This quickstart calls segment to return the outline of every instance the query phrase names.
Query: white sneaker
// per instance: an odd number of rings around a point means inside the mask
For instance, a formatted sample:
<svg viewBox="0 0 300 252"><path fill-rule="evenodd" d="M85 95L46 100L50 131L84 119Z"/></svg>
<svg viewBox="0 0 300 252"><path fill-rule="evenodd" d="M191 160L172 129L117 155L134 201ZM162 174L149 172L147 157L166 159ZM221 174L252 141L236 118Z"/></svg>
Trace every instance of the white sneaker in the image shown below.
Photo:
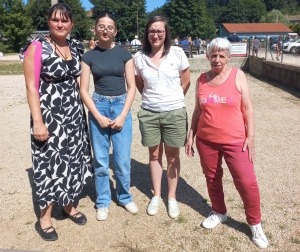
<svg viewBox="0 0 300 252"><path fill-rule="evenodd" d="M261 223L260 223L256 225L250 225L250 226L252 233L252 240L257 247L262 248L262 249L267 248L268 244L268 241L262 229Z"/></svg>
<svg viewBox="0 0 300 252"><path fill-rule="evenodd" d="M214 211L211 211L209 215L202 223L202 225L204 228L211 229L215 227L219 224L226 221L227 219L227 215L225 214L220 214Z"/></svg>
<svg viewBox="0 0 300 252"><path fill-rule="evenodd" d="M147 208L147 213L150 215L156 215L158 211L159 207L160 204L162 200L161 197L155 196L153 196Z"/></svg>
<svg viewBox="0 0 300 252"><path fill-rule="evenodd" d="M97 209L96 219L100 221L103 221L107 219L109 211L108 207L102 207Z"/></svg>
<svg viewBox="0 0 300 252"><path fill-rule="evenodd" d="M127 211L132 214L136 214L138 212L138 208L134 202L133 201L124 206Z"/></svg>
<svg viewBox="0 0 300 252"><path fill-rule="evenodd" d="M169 198L168 201L168 213L171 218L176 218L178 217L180 212L177 201L173 198Z"/></svg>

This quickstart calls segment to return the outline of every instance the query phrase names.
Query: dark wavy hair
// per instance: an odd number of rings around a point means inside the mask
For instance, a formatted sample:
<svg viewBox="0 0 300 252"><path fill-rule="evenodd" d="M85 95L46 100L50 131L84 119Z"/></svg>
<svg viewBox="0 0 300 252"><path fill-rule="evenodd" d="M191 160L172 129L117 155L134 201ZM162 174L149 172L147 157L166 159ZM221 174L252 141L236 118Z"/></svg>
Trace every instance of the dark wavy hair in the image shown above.
<svg viewBox="0 0 300 252"><path fill-rule="evenodd" d="M163 56L168 54L170 50L171 44L171 37L169 25L168 21L165 17L159 16L152 16L148 21L144 32L143 43L143 50L146 55L148 55L151 53L152 49L151 45L148 39L148 30L151 25L156 22L163 22L165 27L165 34L164 47Z"/></svg>
<svg viewBox="0 0 300 252"><path fill-rule="evenodd" d="M101 13L97 16L95 21L95 25L97 25L99 19L104 18L102 17L107 17L114 21L115 27L116 29L117 27L117 22L115 17L110 13L106 12L103 12Z"/></svg>
<svg viewBox="0 0 300 252"><path fill-rule="evenodd" d="M48 16L48 21L49 21L54 13L55 16L57 11L58 12L59 11L61 16L62 16L68 20L71 20L69 21L73 22L72 12L69 6L63 3L56 3L58 4L54 4L49 11Z"/></svg>

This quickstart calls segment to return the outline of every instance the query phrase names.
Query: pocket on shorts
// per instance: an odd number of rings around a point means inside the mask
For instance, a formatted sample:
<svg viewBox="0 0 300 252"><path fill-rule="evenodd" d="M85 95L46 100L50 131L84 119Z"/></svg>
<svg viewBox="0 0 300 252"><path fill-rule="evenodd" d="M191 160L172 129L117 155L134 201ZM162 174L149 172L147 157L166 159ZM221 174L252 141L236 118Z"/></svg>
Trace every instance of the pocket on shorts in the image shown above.
<svg viewBox="0 0 300 252"><path fill-rule="evenodd" d="M186 109L184 106L183 108L175 110L174 113L174 117L181 119L187 120L187 114Z"/></svg>
<svg viewBox="0 0 300 252"><path fill-rule="evenodd" d="M143 117L147 116L148 111L143 109L142 107L138 112L137 115L138 119L142 118Z"/></svg>

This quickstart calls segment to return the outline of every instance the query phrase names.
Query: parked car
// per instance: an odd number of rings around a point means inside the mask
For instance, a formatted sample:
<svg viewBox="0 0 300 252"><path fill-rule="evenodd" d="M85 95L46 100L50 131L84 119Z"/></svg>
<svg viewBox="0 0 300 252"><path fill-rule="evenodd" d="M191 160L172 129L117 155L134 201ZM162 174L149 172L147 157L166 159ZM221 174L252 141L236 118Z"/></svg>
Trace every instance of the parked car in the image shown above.
<svg viewBox="0 0 300 252"><path fill-rule="evenodd" d="M297 54L298 53L300 56L300 46L297 46L295 50Z"/></svg>
<svg viewBox="0 0 300 252"><path fill-rule="evenodd" d="M284 43L283 47L283 51L292 53L293 54L297 53L296 52L296 50L295 50L297 46L300 46L300 39L295 39L297 40L293 40L286 43Z"/></svg>

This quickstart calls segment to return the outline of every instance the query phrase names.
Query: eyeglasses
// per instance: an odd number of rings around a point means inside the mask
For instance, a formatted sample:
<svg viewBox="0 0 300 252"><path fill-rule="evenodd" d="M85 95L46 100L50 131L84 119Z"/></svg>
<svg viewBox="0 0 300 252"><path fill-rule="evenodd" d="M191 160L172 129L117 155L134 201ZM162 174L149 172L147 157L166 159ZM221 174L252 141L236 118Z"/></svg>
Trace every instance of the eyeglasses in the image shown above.
<svg viewBox="0 0 300 252"><path fill-rule="evenodd" d="M164 35L165 31L161 30L149 30L148 33L150 36L154 36L155 34L155 33L160 37L162 37Z"/></svg>
<svg viewBox="0 0 300 252"><path fill-rule="evenodd" d="M106 27L103 25L97 25L96 27L98 31L104 32L106 30L109 32L113 32L115 29L115 27L111 26Z"/></svg>

